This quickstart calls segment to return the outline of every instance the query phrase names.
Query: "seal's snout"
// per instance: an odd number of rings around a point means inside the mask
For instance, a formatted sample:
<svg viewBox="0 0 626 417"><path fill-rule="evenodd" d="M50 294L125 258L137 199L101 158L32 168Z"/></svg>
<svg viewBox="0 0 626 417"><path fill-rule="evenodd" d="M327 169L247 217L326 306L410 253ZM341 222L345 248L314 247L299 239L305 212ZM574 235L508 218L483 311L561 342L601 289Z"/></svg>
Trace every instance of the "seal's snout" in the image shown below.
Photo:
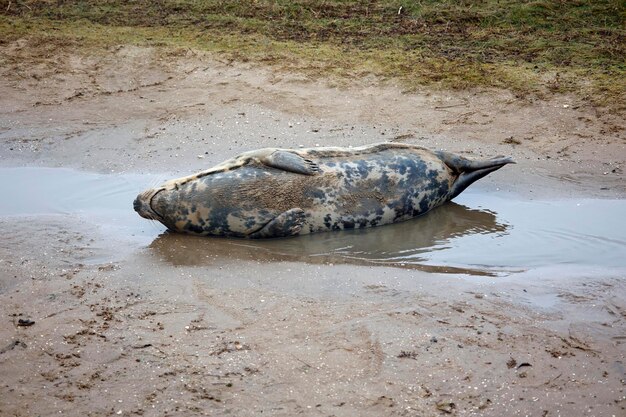
<svg viewBox="0 0 626 417"><path fill-rule="evenodd" d="M150 208L149 207L145 202L144 194L139 194L133 203L133 207L134 209L141 217L149 219L153 219Z"/></svg>
<svg viewBox="0 0 626 417"><path fill-rule="evenodd" d="M154 209L153 205L153 201L155 196L165 189L159 188L157 189L149 189L138 195L136 199L134 200L133 205L134 210L142 217L147 219L154 220L162 221L162 216Z"/></svg>
<svg viewBox="0 0 626 417"><path fill-rule="evenodd" d="M141 201L140 200L138 196L134 201L133 203L133 207L136 212L140 213L142 205Z"/></svg>
<svg viewBox="0 0 626 417"><path fill-rule="evenodd" d="M150 204L151 198L154 194L154 190L147 190L137 196L133 203L133 207L136 212L142 217L149 219L155 220L156 219L154 211L151 209Z"/></svg>

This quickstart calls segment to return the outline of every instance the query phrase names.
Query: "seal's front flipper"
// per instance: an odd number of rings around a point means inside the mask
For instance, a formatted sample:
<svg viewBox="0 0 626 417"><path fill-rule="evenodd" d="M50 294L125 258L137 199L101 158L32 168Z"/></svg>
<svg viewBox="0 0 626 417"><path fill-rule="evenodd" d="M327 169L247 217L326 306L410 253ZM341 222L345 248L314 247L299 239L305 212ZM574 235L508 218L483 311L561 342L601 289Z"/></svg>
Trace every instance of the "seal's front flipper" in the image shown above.
<svg viewBox="0 0 626 417"><path fill-rule="evenodd" d="M295 208L284 212L277 216L258 231L251 234L248 237L253 239L262 238L284 237L296 235L300 232L305 221L305 214L303 210L299 208Z"/></svg>
<svg viewBox="0 0 626 417"><path fill-rule="evenodd" d="M295 153L283 150L277 150L266 156L260 158L260 162L268 166L295 173L307 175L314 175L320 172L319 166L314 162Z"/></svg>

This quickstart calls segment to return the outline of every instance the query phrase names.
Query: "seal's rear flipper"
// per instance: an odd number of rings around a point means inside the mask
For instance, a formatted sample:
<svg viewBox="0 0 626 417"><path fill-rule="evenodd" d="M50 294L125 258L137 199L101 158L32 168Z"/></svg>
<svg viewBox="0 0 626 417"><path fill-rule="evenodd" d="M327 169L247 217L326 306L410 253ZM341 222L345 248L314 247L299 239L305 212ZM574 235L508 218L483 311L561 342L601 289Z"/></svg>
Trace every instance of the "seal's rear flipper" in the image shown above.
<svg viewBox="0 0 626 417"><path fill-rule="evenodd" d="M450 199L455 198L470 185L481 178L499 169L505 165L515 163L510 157L497 157L487 160L478 161L470 160L466 158L446 152L440 151L435 154L458 176L453 185Z"/></svg>
<svg viewBox="0 0 626 417"><path fill-rule="evenodd" d="M283 150L278 150L259 159L261 163L268 166L290 172L307 175L314 175L320 172L319 166L314 162L295 153Z"/></svg>
<svg viewBox="0 0 626 417"><path fill-rule="evenodd" d="M305 214L303 210L299 208L294 208L280 214L256 232L252 233L248 237L253 239L262 238L284 237L296 235L300 232L305 221Z"/></svg>

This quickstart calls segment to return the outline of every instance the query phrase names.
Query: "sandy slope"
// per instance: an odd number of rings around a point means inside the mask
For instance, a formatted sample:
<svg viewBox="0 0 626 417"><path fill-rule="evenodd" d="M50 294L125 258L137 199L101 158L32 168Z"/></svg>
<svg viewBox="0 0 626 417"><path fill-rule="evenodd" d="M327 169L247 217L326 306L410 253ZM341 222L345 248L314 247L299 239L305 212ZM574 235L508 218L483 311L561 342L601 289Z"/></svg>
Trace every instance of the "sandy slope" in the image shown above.
<svg viewBox="0 0 626 417"><path fill-rule="evenodd" d="M62 216L0 218L0 312L4 325L0 327L0 415L260 415L467 415L598 416L623 415L626 404L624 358L626 284L622 271L577 272L561 269L533 271L500 279L462 277L391 268L221 256L200 264L173 263L154 245L137 249L77 218ZM513 155L519 165L484 179L485 188L529 196L592 197L625 197L626 142L623 119L561 97L529 102L502 92L425 92L406 95L395 86L366 79L338 87L331 81L311 81L294 74L278 74L244 64L225 62L190 51L175 53L123 46L99 55L83 56L54 45L33 45L25 41L3 46L0 85L0 166L67 166L89 171L185 174L211 165L241 151L266 146L358 145L391 139L478 156ZM20 326L19 319L35 321L31 326Z"/></svg>

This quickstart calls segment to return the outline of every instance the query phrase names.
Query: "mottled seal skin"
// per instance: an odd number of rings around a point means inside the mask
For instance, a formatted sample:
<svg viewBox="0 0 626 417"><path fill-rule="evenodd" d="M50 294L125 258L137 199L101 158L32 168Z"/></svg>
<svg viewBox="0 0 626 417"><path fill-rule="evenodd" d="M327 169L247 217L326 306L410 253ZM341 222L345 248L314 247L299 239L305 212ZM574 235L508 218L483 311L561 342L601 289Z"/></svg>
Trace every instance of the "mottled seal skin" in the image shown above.
<svg viewBox="0 0 626 417"><path fill-rule="evenodd" d="M508 158L500 157L483 161L474 161L442 151L433 152L417 146L392 143L383 143L355 148L328 147L295 150L271 148L247 152L203 172L167 182L161 186L141 193L134 202L134 208L142 217L160 221L170 230L200 235L258 238L281 237L325 231L372 227L406 220L423 214L455 197L476 180L513 161Z"/></svg>

